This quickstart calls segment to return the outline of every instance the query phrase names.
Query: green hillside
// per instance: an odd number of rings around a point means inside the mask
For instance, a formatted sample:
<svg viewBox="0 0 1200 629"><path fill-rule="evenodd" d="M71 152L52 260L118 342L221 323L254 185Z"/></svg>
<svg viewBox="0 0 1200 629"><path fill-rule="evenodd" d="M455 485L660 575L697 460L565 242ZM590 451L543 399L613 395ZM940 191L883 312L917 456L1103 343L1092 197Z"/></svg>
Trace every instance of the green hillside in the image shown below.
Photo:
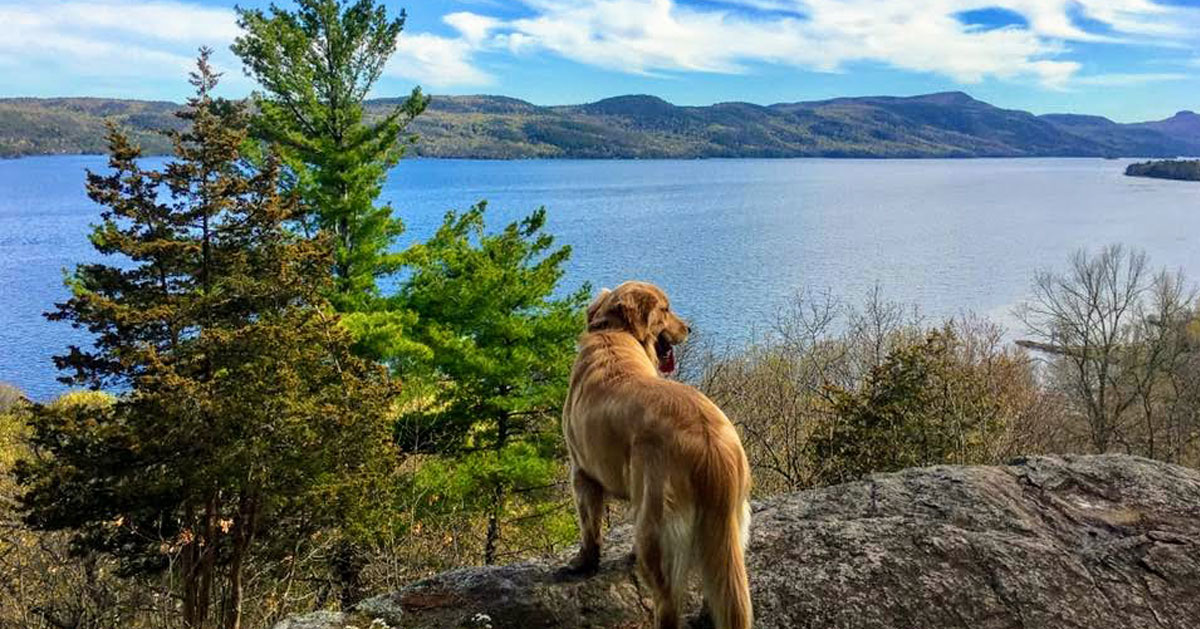
<svg viewBox="0 0 1200 629"><path fill-rule="evenodd" d="M12 156L46 154L96 154L105 152L106 121L111 120L131 131L133 137L149 154L160 154L170 151L170 142L156 130L178 128L178 122L172 114L180 106L169 102L83 98L64 98L44 99L19 98L15 99L0 99L0 156Z"/></svg>
<svg viewBox="0 0 1200 629"><path fill-rule="evenodd" d="M504 96L439 96L411 128L421 137L416 153L431 157L492 158L689 158L712 157L867 157L1172 156L1200 153L1200 116L1184 111L1169 120L1123 125L1101 117L1064 114L1037 116L1024 111L1001 109L957 91L911 97L861 97L767 105L733 102L700 107L677 106L650 95L621 96L581 105L542 107ZM111 119L133 131L148 153L167 151L167 141L152 130L175 126L172 103L97 99L0 99L0 156L102 152L105 119ZM368 102L369 112L380 116L397 100L381 99Z"/></svg>

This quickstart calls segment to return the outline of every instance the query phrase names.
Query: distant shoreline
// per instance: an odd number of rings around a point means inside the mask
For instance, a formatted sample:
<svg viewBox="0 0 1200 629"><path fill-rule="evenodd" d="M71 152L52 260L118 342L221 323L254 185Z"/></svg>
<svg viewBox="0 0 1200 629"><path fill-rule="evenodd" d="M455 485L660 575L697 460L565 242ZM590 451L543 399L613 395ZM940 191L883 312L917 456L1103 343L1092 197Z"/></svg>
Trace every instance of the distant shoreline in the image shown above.
<svg viewBox="0 0 1200 629"><path fill-rule="evenodd" d="M1200 114L1184 110L1165 120L1122 124L1100 116L1034 113L997 107L958 91L907 97L873 96L759 105L735 101L705 106L679 106L649 95L618 96L580 105L542 106L498 95L433 96L429 106L407 129L420 139L414 149L421 157L471 159L642 159L775 158L903 159L1142 156L1154 159L1200 154ZM83 98L33 99L0 99L0 155L103 154L107 123L118 124L150 155L170 153L171 145L159 130L182 128L174 103L131 100ZM398 103L397 99L377 99L366 102L367 121L381 119Z"/></svg>

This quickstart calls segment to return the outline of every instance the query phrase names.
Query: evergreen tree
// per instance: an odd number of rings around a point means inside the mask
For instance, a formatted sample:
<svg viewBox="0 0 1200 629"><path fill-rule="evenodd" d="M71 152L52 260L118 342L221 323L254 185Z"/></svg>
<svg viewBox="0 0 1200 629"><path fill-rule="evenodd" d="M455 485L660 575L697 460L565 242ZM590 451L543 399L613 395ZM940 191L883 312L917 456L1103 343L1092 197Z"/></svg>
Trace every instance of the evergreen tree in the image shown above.
<svg viewBox="0 0 1200 629"><path fill-rule="evenodd" d="M375 205L388 170L398 162L411 138L402 135L407 124L424 110L427 100L418 87L379 121L366 122L363 102L396 47L406 15L390 20L384 7L373 0L298 0L295 12L272 6L269 11L240 9L240 25L244 31L232 48L243 61L248 75L257 80L266 92L257 97L256 135L279 146L299 194L307 227L329 234L333 240L335 287L332 299L340 312L369 310L378 293L376 279L395 271L399 259L387 250L404 227L389 205Z"/></svg>
<svg viewBox="0 0 1200 629"><path fill-rule="evenodd" d="M452 214L433 240L406 253L388 253L402 227L388 206L375 206L385 176L406 145L401 131L428 103L418 89L373 125L364 121L363 101L394 49L405 18L391 19L374 0L298 0L295 10L240 11L243 34L233 46L265 93L257 98L256 134L281 145L311 231L332 235L335 249L335 303L354 339L357 354L391 364L406 380L410 411L396 429L400 446L415 454L437 453L437 459L419 458L413 482L438 485L430 491L456 493L473 513L487 512L486 559L495 559L502 513L517 489L553 484L558 464L556 415L569 366L582 296L552 300L567 250L551 251L551 239L542 233L543 211L495 236L485 236L482 204L461 216ZM342 548L338 554L344 599L354 599L362 549ZM404 269L397 294L383 296L376 280ZM520 491L522 507L535 508L546 492Z"/></svg>
<svg viewBox="0 0 1200 629"><path fill-rule="evenodd" d="M259 169L249 168L240 151L248 135L245 107L210 96L217 80L203 49L192 82L197 92L180 115L190 128L174 136L175 158L162 172L142 169L139 151L117 130L110 131L110 174L88 174L88 196L105 208L91 238L99 253L121 258L120 262L79 266L69 280L73 295L48 317L90 330L96 337L92 348L75 347L56 359L68 383L124 391L112 405L39 406L34 410L32 443L39 456L20 470L31 525L44 529L73 529L78 547L112 554L126 575L169 572L178 587L185 627L207 627L215 615L225 628L241 627L245 566L252 558L277 559L324 527L337 526L375 477L371 464L390 458L389 409L394 388L384 370L352 356L349 340L324 298L330 284L328 246L297 237L286 228L297 216L294 199L280 195L278 160L268 157Z"/></svg>
<svg viewBox="0 0 1200 629"><path fill-rule="evenodd" d="M855 480L869 473L946 463L969 464L990 461L992 446L1009 419L1011 409L1006 406L986 365L973 362L963 343L950 327L929 331L923 341L902 346L889 353L880 365L873 367L858 389L828 388L832 416L812 431L812 456L819 465L817 484L832 484ZM993 367L998 369L1010 359L1000 356Z"/></svg>
<svg viewBox="0 0 1200 629"><path fill-rule="evenodd" d="M419 474L418 483L434 484L433 490L458 496L460 502L479 509L487 519L483 560L491 564L497 557L505 510L535 507L539 497L536 488L552 486L561 471L559 415L574 351L574 341L582 327L582 309L590 292L587 286L560 298L554 297L570 247L553 248L553 237L542 232L546 212L542 209L494 234L484 233L484 202L461 214L449 212L441 229L428 241L405 252L406 268L411 274L393 300L393 310L413 313L408 335L422 350L392 357L396 370L414 380L428 383L398 424L399 443L406 451L432 453L443 456Z"/></svg>

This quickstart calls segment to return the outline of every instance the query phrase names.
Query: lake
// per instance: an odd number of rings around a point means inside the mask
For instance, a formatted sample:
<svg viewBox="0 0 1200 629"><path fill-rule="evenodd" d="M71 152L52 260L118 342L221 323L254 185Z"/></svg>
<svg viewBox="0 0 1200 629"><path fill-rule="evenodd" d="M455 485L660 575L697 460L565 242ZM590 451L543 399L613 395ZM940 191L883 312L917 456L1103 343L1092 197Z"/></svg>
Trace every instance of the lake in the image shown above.
<svg viewBox="0 0 1200 629"><path fill-rule="evenodd" d="M782 159L773 160L617 161L521 161L415 160L403 162L390 176L383 195L408 223L407 241L430 235L446 210L487 198L493 227L520 217L542 204L549 209L549 230L573 250L565 285L611 286L632 277L659 283L700 333L719 343L741 343L768 326L771 315L800 289L825 290L855 302L878 284L887 298L917 304L932 318L970 311L1011 323L1010 310L1026 296L1034 269L1062 265L1071 250L1118 242L1147 250L1154 265L1178 268L1200 279L1200 184L1124 177L1125 161L1087 159L871 160ZM50 357L87 337L65 324L48 322L40 315L66 296L61 270L97 258L85 237L99 213L84 194L84 168L103 169L104 157L57 156L0 161L0 381L13 383L40 400L61 392Z"/></svg>

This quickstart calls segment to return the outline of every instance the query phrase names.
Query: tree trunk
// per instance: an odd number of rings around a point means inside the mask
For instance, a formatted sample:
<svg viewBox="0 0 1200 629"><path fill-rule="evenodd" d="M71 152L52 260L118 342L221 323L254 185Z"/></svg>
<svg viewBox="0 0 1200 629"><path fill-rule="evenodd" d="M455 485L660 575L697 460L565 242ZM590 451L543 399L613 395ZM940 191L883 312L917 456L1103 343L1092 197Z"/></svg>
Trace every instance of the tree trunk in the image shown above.
<svg viewBox="0 0 1200 629"><path fill-rule="evenodd" d="M183 581L183 607L182 611L184 628L193 629L200 627L200 617L198 608L199 590L200 549L196 539L184 546L181 555L180 574ZM184 521L190 523L194 522L192 508L190 504L185 507Z"/></svg>
<svg viewBox="0 0 1200 629"><path fill-rule="evenodd" d="M495 564L497 546L500 536L500 519L504 495L502 483L497 482L493 489L493 494L489 509L487 530L484 553L484 564L489 565Z"/></svg>
<svg viewBox="0 0 1200 629"><path fill-rule="evenodd" d="M196 625L196 589L194 550L191 545L187 545L181 554L180 574L183 581L183 604L182 608L183 626L187 629L193 629Z"/></svg>
<svg viewBox="0 0 1200 629"><path fill-rule="evenodd" d="M208 498L206 502L202 535L196 537L199 562L199 582L197 598L197 611L200 626L207 624L211 602L212 583L215 576L216 542L216 529L220 506L218 493L214 492Z"/></svg>
<svg viewBox="0 0 1200 629"><path fill-rule="evenodd" d="M242 607L244 597L243 586L243 555L240 548L235 548L231 561L229 571L229 590L225 610L225 629L240 629L241 625Z"/></svg>
<svg viewBox="0 0 1200 629"><path fill-rule="evenodd" d="M362 572L365 566L364 552L359 546L348 540L341 540L334 549L333 567L337 577L340 603L343 610L348 609L363 598L362 577Z"/></svg>
<svg viewBox="0 0 1200 629"><path fill-rule="evenodd" d="M503 480L497 480L494 485L492 498L489 506L488 521L484 553L484 561L486 565L494 565L496 558L497 545L500 537L500 520L504 499ZM498 457L506 444L509 426L507 413L502 413L498 418L498 429L495 450Z"/></svg>
<svg viewBox="0 0 1200 629"><path fill-rule="evenodd" d="M239 506L233 527L234 545L229 568L229 588L225 606L224 629L241 629L244 595L244 564L254 537L258 505L256 495L243 493L239 499Z"/></svg>

